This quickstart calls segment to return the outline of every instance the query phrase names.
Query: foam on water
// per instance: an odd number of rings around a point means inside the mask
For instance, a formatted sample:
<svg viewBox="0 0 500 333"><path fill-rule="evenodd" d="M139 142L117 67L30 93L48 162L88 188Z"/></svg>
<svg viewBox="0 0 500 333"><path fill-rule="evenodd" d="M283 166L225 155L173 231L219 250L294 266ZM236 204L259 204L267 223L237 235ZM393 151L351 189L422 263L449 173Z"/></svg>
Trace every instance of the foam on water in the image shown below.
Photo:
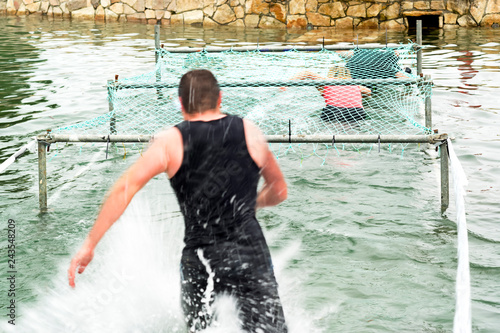
<svg viewBox="0 0 500 333"><path fill-rule="evenodd" d="M181 235L183 224L179 221L165 221L159 224L152 210L142 192L132 203L125 213L104 238L95 251L95 258L83 274L77 276L75 290L69 287L66 273L70 259L63 260L53 281L51 289L37 291L41 296L36 304L23 312L23 317L15 331L30 332L183 332L183 317L179 304L179 281L178 262L182 239Z"/></svg>
<svg viewBox="0 0 500 333"><path fill-rule="evenodd" d="M4 325L0 330L8 332L146 332L163 332L168 333L187 332L180 303L180 285L179 262L183 244L182 240L184 224L172 195L167 203L164 189L165 179L154 181L137 194L124 214L108 232L96 249L94 259L82 275L77 274L75 290L69 287L67 277L70 258L62 260L50 288L37 290L38 301L23 309L17 325ZM291 332L309 332L311 325L308 321L295 297L301 281L286 275L286 265L299 251L300 243L296 242L281 250L274 258L276 274L280 283L280 293L284 302L284 306ZM205 333L240 332L236 300L226 294L218 297L211 308L218 319ZM269 238L279 237L272 233ZM163 200L156 200L159 194ZM78 248L71 252L76 253Z"/></svg>

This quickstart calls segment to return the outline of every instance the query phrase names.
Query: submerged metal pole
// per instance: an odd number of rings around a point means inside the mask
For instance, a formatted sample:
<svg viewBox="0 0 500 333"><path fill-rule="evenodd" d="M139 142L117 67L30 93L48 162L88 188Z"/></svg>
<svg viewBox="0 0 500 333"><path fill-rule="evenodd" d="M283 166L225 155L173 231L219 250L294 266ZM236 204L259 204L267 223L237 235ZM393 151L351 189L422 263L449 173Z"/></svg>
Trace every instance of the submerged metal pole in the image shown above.
<svg viewBox="0 0 500 333"><path fill-rule="evenodd" d="M114 109L112 98L112 92L114 88L113 85L113 80L108 80L107 90L108 96L108 102L109 112L112 112ZM116 134L116 115L113 113L110 120L110 134Z"/></svg>
<svg viewBox="0 0 500 333"><path fill-rule="evenodd" d="M417 20L416 23L416 44L417 42L419 48L417 52L417 75L421 76L422 72L422 20Z"/></svg>
<svg viewBox="0 0 500 333"><path fill-rule="evenodd" d="M158 65L160 58L160 25L155 25L154 31L155 33L155 57L156 77L156 82L161 82L161 69L159 65ZM162 95L161 89L157 88L156 90L158 98L158 99L162 99L163 97L163 93Z"/></svg>
<svg viewBox="0 0 500 333"><path fill-rule="evenodd" d="M432 129L432 105L431 96L429 95L427 95L425 99L425 126L430 129ZM430 81L430 76L428 75L425 76L426 81Z"/></svg>
<svg viewBox="0 0 500 333"><path fill-rule="evenodd" d="M159 25L155 25L154 28L155 47L155 63L158 63L159 56L160 42L160 27Z"/></svg>
<svg viewBox="0 0 500 333"><path fill-rule="evenodd" d="M441 212L443 213L448 208L449 204L449 162L448 145L446 140L439 146L440 150L441 170Z"/></svg>
<svg viewBox="0 0 500 333"><path fill-rule="evenodd" d="M432 129L432 103L430 95L425 98L425 126L428 128Z"/></svg>
<svg viewBox="0 0 500 333"><path fill-rule="evenodd" d="M43 212L47 211L47 183L46 160L46 152L47 142L38 140L38 164L39 186L39 203L40 211Z"/></svg>

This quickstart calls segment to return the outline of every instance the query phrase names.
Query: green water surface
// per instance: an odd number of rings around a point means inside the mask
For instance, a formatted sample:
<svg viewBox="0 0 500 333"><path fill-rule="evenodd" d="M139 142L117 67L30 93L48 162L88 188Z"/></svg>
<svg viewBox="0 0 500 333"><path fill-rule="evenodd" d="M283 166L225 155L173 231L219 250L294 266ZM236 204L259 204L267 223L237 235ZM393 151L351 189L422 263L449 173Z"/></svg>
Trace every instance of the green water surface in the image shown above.
<svg viewBox="0 0 500 333"><path fill-rule="evenodd" d="M278 275L285 312L290 319L291 332L302 332L300 321L308 321L310 332L452 332L455 307L456 229L453 201L445 216L440 215L439 162L435 151L416 146L395 150L329 151L326 161L313 156L301 161L297 154L281 157L279 161L289 185L289 200L277 207L260 211L258 215L274 254L293 253L278 262L282 267ZM26 18L0 17L0 162L4 161L32 137L46 130L90 119L108 111L105 83L116 74L125 77L152 71L154 64L153 26L136 24L79 22L31 17ZM424 36L424 72L431 75L435 83L433 98L433 127L451 136L458 156L469 179L466 207L469 231L472 296L472 323L474 332L498 332L500 325L500 231L499 225L500 123L499 107L500 57L500 29L427 30ZM16 285L17 321L22 322L26 311L43 308L54 314L59 308L43 302L48 291L66 288L53 278L66 268L73 253L91 227L104 194L124 169L136 158L141 147L125 150L119 146L112 147L109 158L105 160L105 147L89 144L85 146L52 146L48 165L49 213L38 213L37 161L35 153L25 155L0 176L0 301L1 326L6 322L7 292L7 220L14 219L16 226ZM180 28L162 27L162 42L167 46L202 46L208 44L220 46L293 43L304 31ZM385 31L361 35L359 42L385 42ZM388 33L389 42L402 42L414 37L411 33ZM37 327L40 332L65 332L63 326ZM159 196L172 201L170 193ZM346 41L353 42L352 35L347 34ZM162 178L155 183L168 182Z"/></svg>

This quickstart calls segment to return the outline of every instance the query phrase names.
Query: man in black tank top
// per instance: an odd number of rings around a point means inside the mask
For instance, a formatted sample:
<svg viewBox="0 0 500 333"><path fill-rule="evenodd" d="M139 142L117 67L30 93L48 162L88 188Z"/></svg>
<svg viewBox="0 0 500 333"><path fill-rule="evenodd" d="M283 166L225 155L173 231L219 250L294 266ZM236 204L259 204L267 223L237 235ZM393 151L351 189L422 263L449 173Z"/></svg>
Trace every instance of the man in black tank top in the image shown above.
<svg viewBox="0 0 500 333"><path fill-rule="evenodd" d="M189 332L197 332L209 326L212 319L212 305L215 297L224 293L232 295L237 299L242 327L246 332L283 333L287 331L269 250L255 214L256 208L275 205L286 199L287 186L279 167L262 134L255 125L238 117L220 113L221 94L215 77L208 70L196 70L187 73L182 77L179 87L179 96L185 121L157 136L151 146L135 164L117 181L103 205L100 213L81 249L72 260L68 273L70 285L74 287L75 269L82 273L93 257L94 248L105 233L124 211L135 193L157 174L165 172L168 176L175 192L185 221L184 247L181 260L181 300ZM260 175L264 177L265 182L262 190L256 191Z"/></svg>

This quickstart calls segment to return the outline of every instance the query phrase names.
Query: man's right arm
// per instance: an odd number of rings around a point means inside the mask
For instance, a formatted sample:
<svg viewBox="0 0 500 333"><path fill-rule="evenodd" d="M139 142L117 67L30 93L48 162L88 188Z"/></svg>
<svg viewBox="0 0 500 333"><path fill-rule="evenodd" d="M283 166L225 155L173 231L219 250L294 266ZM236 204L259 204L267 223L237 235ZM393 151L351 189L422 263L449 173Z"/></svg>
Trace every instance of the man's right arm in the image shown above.
<svg viewBox="0 0 500 333"><path fill-rule="evenodd" d="M178 155L182 145L180 133L176 128L172 128L158 136L147 150L120 178L111 189L102 206L99 214L92 228L78 253L73 257L68 270L69 285L75 287L75 270L82 274L93 258L95 248L104 235L119 218L125 210L136 193L152 178L160 173L165 172L171 177L179 166L182 159L182 154Z"/></svg>

